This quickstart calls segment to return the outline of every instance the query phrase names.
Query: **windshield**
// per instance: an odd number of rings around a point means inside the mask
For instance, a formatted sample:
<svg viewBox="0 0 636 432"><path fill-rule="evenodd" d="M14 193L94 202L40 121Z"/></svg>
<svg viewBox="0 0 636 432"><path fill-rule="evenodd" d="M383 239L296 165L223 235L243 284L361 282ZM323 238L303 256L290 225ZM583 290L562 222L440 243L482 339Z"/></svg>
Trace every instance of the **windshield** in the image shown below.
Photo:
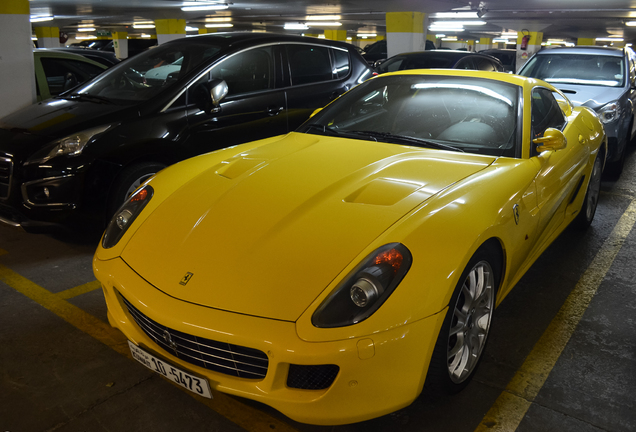
<svg viewBox="0 0 636 432"><path fill-rule="evenodd" d="M222 47L185 38L181 43L173 43L162 45L139 54L100 75L100 77L79 87L68 96L73 97L92 97L117 103L130 104L148 100L171 86L180 78L219 52Z"/></svg>
<svg viewBox="0 0 636 432"><path fill-rule="evenodd" d="M520 75L537 78L553 84L568 84L619 87L624 85L625 81L624 73L625 69L623 57L587 54L556 54L535 55L530 61L519 73Z"/></svg>
<svg viewBox="0 0 636 432"><path fill-rule="evenodd" d="M519 87L498 81L469 77L425 75L379 76L364 83L347 93L310 119L298 130L301 132L425 147L449 149L473 153L513 157L517 155L517 134Z"/></svg>
<svg viewBox="0 0 636 432"><path fill-rule="evenodd" d="M399 70L410 69L435 68L452 68L462 55L450 55L442 53L438 54L434 53L428 53L421 55L397 56L392 58L381 64L378 68L378 72L382 73L391 72Z"/></svg>

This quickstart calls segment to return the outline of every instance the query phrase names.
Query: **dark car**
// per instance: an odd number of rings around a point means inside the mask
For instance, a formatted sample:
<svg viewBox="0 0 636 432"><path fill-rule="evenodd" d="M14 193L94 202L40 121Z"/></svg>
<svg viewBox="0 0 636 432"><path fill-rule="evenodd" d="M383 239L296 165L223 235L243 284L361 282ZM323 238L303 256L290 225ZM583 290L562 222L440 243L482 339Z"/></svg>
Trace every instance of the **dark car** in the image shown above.
<svg viewBox="0 0 636 432"><path fill-rule="evenodd" d="M506 71L514 73L516 72L516 61L517 51L514 49L488 49L486 50L479 51L479 53L486 54L494 57L500 60L505 70Z"/></svg>
<svg viewBox="0 0 636 432"><path fill-rule="evenodd" d="M132 57L142 52L151 47L157 46L157 39L128 39L127 42L128 58ZM97 49L97 50L108 52L114 52L114 44L112 40L107 44Z"/></svg>
<svg viewBox="0 0 636 432"><path fill-rule="evenodd" d="M607 166L605 172L607 177L615 179L622 173L628 146L635 135L636 126L634 105L636 100L636 54L629 48L597 47L576 46L547 49L538 52L519 70L519 75L542 79L562 91L574 104L588 107L596 111L604 125L608 140Z"/></svg>
<svg viewBox="0 0 636 432"><path fill-rule="evenodd" d="M429 51L405 53L394 56L375 66L375 71L379 74L401 70L414 69L444 68L445 69L464 69L502 72L504 69L500 61L494 57L483 54L464 51L452 50L433 50Z"/></svg>
<svg viewBox="0 0 636 432"><path fill-rule="evenodd" d="M58 51L71 53L80 55L84 57L102 64L108 67L118 64L121 60L116 57L114 52L104 51L93 49L84 48L66 47L62 47L60 48L54 48L54 50Z"/></svg>
<svg viewBox="0 0 636 432"><path fill-rule="evenodd" d="M379 60L383 60L387 58L387 40L381 40L366 46L363 51L362 56L368 63L372 65ZM432 50L436 49L436 48L433 42L427 39L425 45L425 50Z"/></svg>
<svg viewBox="0 0 636 432"><path fill-rule="evenodd" d="M286 133L296 128L313 112L371 75L371 70L355 49L347 43L309 38L258 33L218 33L170 41L106 70L103 74L59 96L23 109L0 120L0 222L29 229L53 223L74 225L80 221L94 225L110 215L138 185L166 166L189 157L245 142Z"/></svg>

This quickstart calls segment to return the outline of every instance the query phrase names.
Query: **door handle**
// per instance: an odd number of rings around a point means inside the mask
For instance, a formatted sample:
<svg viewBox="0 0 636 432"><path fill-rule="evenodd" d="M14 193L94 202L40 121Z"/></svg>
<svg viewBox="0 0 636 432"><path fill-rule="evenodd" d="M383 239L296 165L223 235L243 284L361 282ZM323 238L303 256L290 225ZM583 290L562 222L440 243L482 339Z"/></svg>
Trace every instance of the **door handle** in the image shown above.
<svg viewBox="0 0 636 432"><path fill-rule="evenodd" d="M281 106L277 106L273 105L268 107L267 107L266 111L268 115L273 116L275 116L279 114L283 109L283 107Z"/></svg>

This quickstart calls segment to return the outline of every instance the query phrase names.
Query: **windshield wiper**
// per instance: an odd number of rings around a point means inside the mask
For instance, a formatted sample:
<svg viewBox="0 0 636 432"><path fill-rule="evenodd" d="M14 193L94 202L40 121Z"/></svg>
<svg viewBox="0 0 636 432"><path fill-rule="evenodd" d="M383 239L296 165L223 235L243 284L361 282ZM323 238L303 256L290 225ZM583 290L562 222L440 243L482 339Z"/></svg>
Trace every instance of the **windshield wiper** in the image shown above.
<svg viewBox="0 0 636 432"><path fill-rule="evenodd" d="M337 136L341 134L337 131L324 125L316 124L310 124L305 127L305 132L309 132L310 130L314 130L322 133L326 135Z"/></svg>
<svg viewBox="0 0 636 432"><path fill-rule="evenodd" d="M100 96L88 94L72 94L68 95L60 96L61 98L69 100L82 100L94 102L104 102L110 104L114 103L110 99Z"/></svg>
<svg viewBox="0 0 636 432"><path fill-rule="evenodd" d="M450 145L428 140L384 132L368 131L343 131L339 134L344 135L349 134L359 136L367 136L377 141L378 138L390 140L395 143L404 144L412 144L417 146L426 147L459 152L464 152L463 149Z"/></svg>

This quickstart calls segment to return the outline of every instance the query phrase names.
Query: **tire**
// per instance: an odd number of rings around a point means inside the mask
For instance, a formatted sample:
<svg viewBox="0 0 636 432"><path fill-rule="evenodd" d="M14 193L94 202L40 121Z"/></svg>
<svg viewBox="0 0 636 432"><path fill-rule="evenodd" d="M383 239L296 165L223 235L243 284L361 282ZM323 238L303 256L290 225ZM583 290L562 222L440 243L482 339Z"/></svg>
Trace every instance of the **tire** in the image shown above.
<svg viewBox="0 0 636 432"><path fill-rule="evenodd" d="M167 166L163 164L152 162L146 162L127 167L120 174L114 184L109 199L107 221L133 192L142 184L151 177Z"/></svg>
<svg viewBox="0 0 636 432"><path fill-rule="evenodd" d="M598 203L600 192L602 172L602 154L598 154L595 160L590 176L583 204L579 213L573 222L578 229L585 230L590 226L594 217Z"/></svg>
<svg viewBox="0 0 636 432"><path fill-rule="evenodd" d="M473 377L481 360L488 337L495 306L496 295L501 278L502 262L503 258L499 248L490 243L485 243L476 251L463 272L453 294L434 349L425 385L427 390L439 394L454 394L466 387ZM473 300L470 299L469 293L473 294Z"/></svg>

